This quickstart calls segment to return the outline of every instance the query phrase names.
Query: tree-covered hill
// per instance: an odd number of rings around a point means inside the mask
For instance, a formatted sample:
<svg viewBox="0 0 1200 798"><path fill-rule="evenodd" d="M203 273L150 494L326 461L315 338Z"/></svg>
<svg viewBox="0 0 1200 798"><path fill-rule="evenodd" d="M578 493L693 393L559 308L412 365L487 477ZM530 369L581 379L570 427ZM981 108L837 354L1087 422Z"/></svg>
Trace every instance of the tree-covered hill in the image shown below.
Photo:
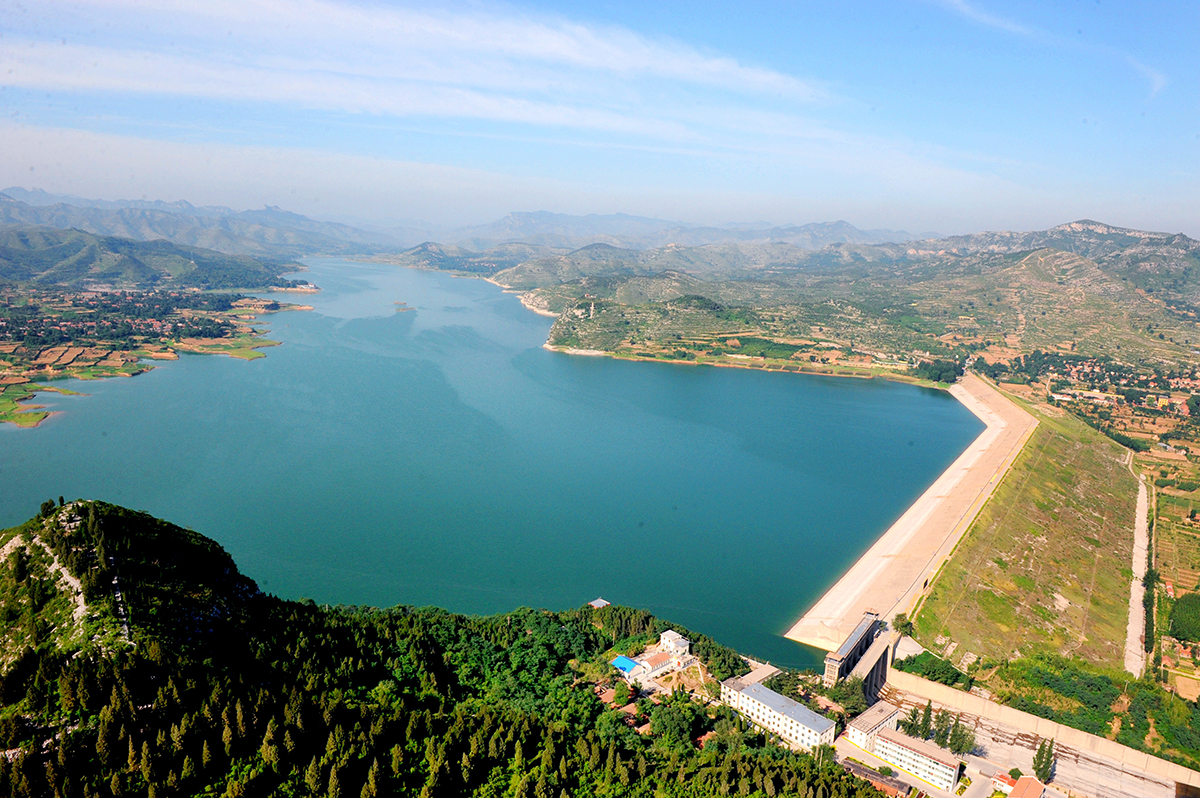
<svg viewBox="0 0 1200 798"><path fill-rule="evenodd" d="M297 268L294 263L237 255L229 255L197 247L178 245L164 240L140 241L124 238L94 235L77 230L63 230L25 225L0 225L0 284L32 286L60 286L75 289L106 288L140 289L157 288L198 288L207 289L281 287L293 284L280 276Z"/></svg>
<svg viewBox="0 0 1200 798"><path fill-rule="evenodd" d="M283 600L261 593L213 540L156 519L103 502L45 503L38 517L0 535L3 660L0 702L0 796L376 796L380 795L615 796L791 795L821 798L878 794L835 765L787 752L748 732L731 716L680 693L666 702L638 707L650 717L650 734L640 735L597 699L593 684L612 675L606 659L613 649L630 650L668 626L646 612L619 607L552 612L524 609L493 617L466 617L436 609L332 607ZM690 632L697 654L715 677L745 671L734 651ZM714 733L700 750L693 741L709 731Z"/></svg>

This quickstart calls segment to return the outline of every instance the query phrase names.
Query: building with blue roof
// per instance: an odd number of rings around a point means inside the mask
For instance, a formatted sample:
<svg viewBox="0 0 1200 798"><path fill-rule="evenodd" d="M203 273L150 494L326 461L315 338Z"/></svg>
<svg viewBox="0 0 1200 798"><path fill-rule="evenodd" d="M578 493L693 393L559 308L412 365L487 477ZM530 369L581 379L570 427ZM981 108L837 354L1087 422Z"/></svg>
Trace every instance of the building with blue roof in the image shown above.
<svg viewBox="0 0 1200 798"><path fill-rule="evenodd" d="M640 665L630 658L622 655L615 658L610 663L615 667L628 679Z"/></svg>

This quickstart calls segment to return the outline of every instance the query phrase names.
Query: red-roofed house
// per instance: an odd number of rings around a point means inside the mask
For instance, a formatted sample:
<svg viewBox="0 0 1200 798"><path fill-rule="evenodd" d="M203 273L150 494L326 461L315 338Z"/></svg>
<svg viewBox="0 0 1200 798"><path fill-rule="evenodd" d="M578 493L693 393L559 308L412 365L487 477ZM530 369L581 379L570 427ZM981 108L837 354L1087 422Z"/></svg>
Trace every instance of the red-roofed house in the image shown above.
<svg viewBox="0 0 1200 798"><path fill-rule="evenodd" d="M1001 792L1007 795L1011 793L1017 782L1018 781L1006 773L999 772L992 776L992 785L994 790Z"/></svg>
<svg viewBox="0 0 1200 798"><path fill-rule="evenodd" d="M1017 780L1010 794L1010 798L1043 798L1045 789L1043 784L1034 777L1024 776Z"/></svg>

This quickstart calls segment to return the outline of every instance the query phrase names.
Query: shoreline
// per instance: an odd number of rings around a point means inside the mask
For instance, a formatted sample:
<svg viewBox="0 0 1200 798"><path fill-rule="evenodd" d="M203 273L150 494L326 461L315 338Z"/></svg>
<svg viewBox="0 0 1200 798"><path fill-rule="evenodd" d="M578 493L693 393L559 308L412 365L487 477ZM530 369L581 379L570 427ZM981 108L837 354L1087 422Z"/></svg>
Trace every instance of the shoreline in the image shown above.
<svg viewBox="0 0 1200 798"><path fill-rule="evenodd" d="M502 289L502 293L512 294L516 296L524 308L539 315L557 319L560 314L544 309L536 307L529 303L526 298L531 292L524 290L518 290L497 281L491 277L482 277L483 280Z"/></svg>
<svg viewBox="0 0 1200 798"><path fill-rule="evenodd" d="M0 424L11 424L21 429L36 429L45 421L66 411L60 410L44 410L45 405L27 405L22 403L35 400L38 393L53 392L87 396L79 392L47 385L35 381L35 377L44 380L74 379L87 380L137 376L155 368L154 361L177 361L180 353L208 355L223 355L241 360L250 361L267 356L258 350L281 345L281 342L265 338L269 330L257 328L247 322L257 320L258 316L236 316L234 323L250 332L238 332L230 338L212 339L185 339L167 343L165 349L135 349L132 354L137 360L126 360L122 366L111 367L102 373L88 372L95 364L72 370L68 365L63 371L34 375L25 374L0 376L18 381L0 384L0 396L4 396L5 388L18 385L33 385L33 389L25 389L25 395L10 400L14 406L0 411ZM313 306L284 302L276 310L254 310L259 315L293 311L313 311ZM316 293L320 290L314 287L302 293ZM30 418L43 412L42 417L30 422Z"/></svg>
<svg viewBox="0 0 1200 798"><path fill-rule="evenodd" d="M744 361L667 359L638 354L616 353L604 350L590 350L556 346L547 341L541 347L548 351L564 354L608 357L615 360L631 362L643 362L751 370L767 373L794 374L809 376L868 380L878 378L929 389L947 391L943 384L917 378L885 368L869 369L858 366L841 366L838 371L828 365L819 368L799 361L791 365L795 368L770 367L762 358L750 358Z"/></svg>
<svg viewBox="0 0 1200 798"><path fill-rule="evenodd" d="M896 612L910 613L1035 431L1038 421L979 376L968 372L947 391L986 425L984 430L806 613L783 636L819 650L835 651L857 624L865 611L876 611L882 620L889 622ZM907 379L898 374L865 372L847 366L844 374L833 369L807 370L800 368L790 373L857 378L883 377L921 386L924 381ZM543 349L570 355L663 362L656 358L619 356L607 351L553 346L547 340ZM513 290L485 276L485 281L501 287L504 292L517 294L523 307L542 316L558 316L527 304L524 292ZM757 363L704 363L729 368L763 369Z"/></svg>
<svg viewBox="0 0 1200 798"><path fill-rule="evenodd" d="M910 612L1018 456L1039 422L977 375L969 373L948 391L987 426L982 432L874 544L847 571L783 636L820 650L835 651L867 611L877 612L888 623L896 612Z"/></svg>

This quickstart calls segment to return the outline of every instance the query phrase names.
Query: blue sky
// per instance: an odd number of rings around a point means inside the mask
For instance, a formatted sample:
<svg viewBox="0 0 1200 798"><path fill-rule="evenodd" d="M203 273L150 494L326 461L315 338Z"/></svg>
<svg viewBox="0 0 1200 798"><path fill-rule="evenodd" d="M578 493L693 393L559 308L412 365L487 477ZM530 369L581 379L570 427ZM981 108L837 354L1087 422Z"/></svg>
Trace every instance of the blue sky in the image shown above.
<svg viewBox="0 0 1200 798"><path fill-rule="evenodd" d="M174 199L242 208L273 204L321 218L382 221L408 218L453 225L488 221L513 210L642 214L699 223L848 221L859 226L953 233L989 229L1036 229L1083 217L1134 227L1200 234L1200 56L1193 40L1200 25L1200 4L1063 0L1054 4L992 0L899 0L859 4L662 2L404 4L303 0L51 0L35 3L0 0L0 183L96 197Z"/></svg>

